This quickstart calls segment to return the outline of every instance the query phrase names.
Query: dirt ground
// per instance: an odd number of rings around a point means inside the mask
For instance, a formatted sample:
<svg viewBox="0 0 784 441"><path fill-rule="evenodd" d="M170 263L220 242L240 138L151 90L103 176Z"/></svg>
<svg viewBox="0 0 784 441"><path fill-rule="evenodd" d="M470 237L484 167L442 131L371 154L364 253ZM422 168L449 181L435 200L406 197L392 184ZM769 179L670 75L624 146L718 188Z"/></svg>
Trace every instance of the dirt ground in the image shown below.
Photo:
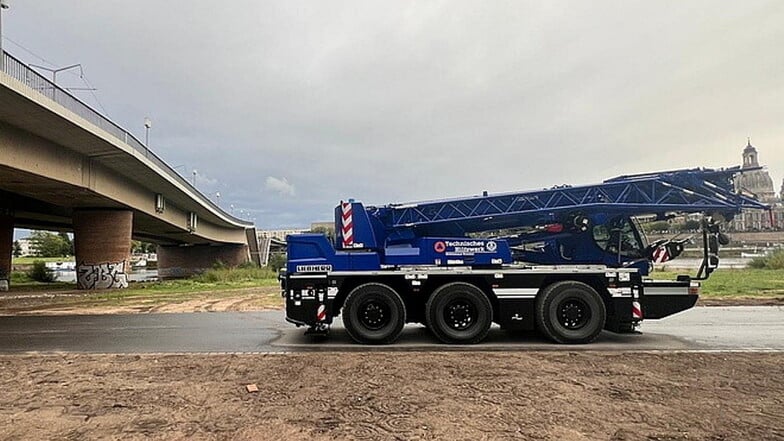
<svg viewBox="0 0 784 441"><path fill-rule="evenodd" d="M172 293L149 295L136 293L129 296L110 291L49 290L45 288L15 292L0 293L0 315L32 315L92 314L161 313L235 311L256 311L282 308L283 304L278 286L264 286L258 287L208 292ZM773 305L784 306L784 297L766 297L720 298L702 297L699 301L699 306L732 306L745 305L752 306Z"/></svg>
<svg viewBox="0 0 784 441"><path fill-rule="evenodd" d="M44 288L19 292L0 293L0 315L32 315L100 314L157 313L236 311L251 311L271 309L281 309L283 305L279 287L275 286L262 286L258 287L218 291L206 291L187 293L170 293L145 295L135 294L125 297L122 292L112 291L49 290Z"/></svg>
<svg viewBox="0 0 784 441"><path fill-rule="evenodd" d="M739 298L729 297L700 297L697 306L784 306L784 297L761 297L757 298L751 297L743 297Z"/></svg>
<svg viewBox="0 0 784 441"><path fill-rule="evenodd" d="M578 353L407 353L354 353L255 355L36 355L0 356L0 440L75 439L402 440L477 440L506 439L578 441L585 440L784 440L784 354L762 353L707 354L703 353L658 354ZM258 384L258 393L246 392L246 384Z"/></svg>

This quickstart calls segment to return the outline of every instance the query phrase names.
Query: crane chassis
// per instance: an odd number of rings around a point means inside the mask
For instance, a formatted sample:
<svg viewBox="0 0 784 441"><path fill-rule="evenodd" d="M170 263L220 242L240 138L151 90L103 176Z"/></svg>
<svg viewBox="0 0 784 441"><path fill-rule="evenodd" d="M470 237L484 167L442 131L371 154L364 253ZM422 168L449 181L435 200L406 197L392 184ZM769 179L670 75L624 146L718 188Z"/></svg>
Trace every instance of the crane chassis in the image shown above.
<svg viewBox="0 0 784 441"><path fill-rule="evenodd" d="M335 317L341 315L347 332L356 343L387 344L396 341L406 323L422 323L443 343L472 344L483 340L494 323L507 330L541 332L556 343L590 343L605 329L614 332L634 332L643 319L659 319L694 307L700 294L700 282L719 266L718 249L730 241L720 230L720 224L745 208L768 209L750 196L735 192L732 179L744 169L693 169L617 177L593 186L556 188L534 191L372 207L350 200L335 207L336 236L333 243L322 234L290 235L287 239L287 265L280 275L288 322L307 327L310 334L326 335ZM683 213L700 215L703 259L696 276L682 275L668 282L647 278L653 263L674 259L682 252L687 239L660 240L649 245L635 218L644 214L661 220Z"/></svg>

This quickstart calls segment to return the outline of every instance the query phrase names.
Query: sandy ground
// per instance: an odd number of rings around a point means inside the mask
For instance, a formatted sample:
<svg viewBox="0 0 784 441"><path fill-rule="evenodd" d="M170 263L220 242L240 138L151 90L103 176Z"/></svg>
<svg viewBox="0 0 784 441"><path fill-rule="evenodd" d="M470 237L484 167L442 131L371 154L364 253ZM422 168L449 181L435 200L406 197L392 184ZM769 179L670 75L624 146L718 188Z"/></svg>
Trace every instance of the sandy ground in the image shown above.
<svg viewBox="0 0 784 441"><path fill-rule="evenodd" d="M729 354L505 353L353 353L260 355L54 355L0 356L0 439L222 439L255 440L477 440L506 439L578 441L583 440L784 440L784 353ZM259 386L259 393L248 393L244 387L251 382Z"/></svg>
<svg viewBox="0 0 784 441"><path fill-rule="evenodd" d="M0 293L0 315L31 315L93 314L158 313L238 311L253 311L275 309L282 309L283 305L278 286L257 287L210 292L178 293L145 296L136 293L129 298L125 298L113 291L110 299L105 298L108 291L48 290L44 288L28 291ZM743 305L754 306L771 305L784 306L784 297L738 298L714 298L704 297L699 300L699 306L734 306Z"/></svg>
<svg viewBox="0 0 784 441"><path fill-rule="evenodd" d="M282 309L283 305L279 287L275 286L258 287L210 292L178 293L146 296L135 294L129 298L122 298L121 294L109 299L101 298L108 291L52 290L43 289L32 291L0 293L0 315L32 315L100 314L155 313L238 311L253 311L273 309Z"/></svg>

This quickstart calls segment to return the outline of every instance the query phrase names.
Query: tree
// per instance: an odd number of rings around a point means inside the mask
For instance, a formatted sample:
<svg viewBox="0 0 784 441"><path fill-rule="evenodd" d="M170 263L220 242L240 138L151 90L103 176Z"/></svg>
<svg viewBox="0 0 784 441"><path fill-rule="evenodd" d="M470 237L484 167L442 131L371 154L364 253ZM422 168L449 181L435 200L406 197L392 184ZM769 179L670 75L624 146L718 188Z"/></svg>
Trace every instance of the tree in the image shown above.
<svg viewBox="0 0 784 441"><path fill-rule="evenodd" d="M57 234L59 238L62 239L63 245L63 251L64 255L74 255L74 249L73 242L68 234L64 232L61 232Z"/></svg>
<svg viewBox="0 0 784 441"><path fill-rule="evenodd" d="M286 262L286 257L285 253L270 253L269 260L267 265L272 271L277 272L283 267L285 266Z"/></svg>
<svg viewBox="0 0 784 441"><path fill-rule="evenodd" d="M40 257L60 257L67 256L72 254L72 244L66 233L56 234L50 232L40 231L33 231L31 234L31 239L32 247L36 255ZM61 236L65 234L65 238Z"/></svg>
<svg viewBox="0 0 784 441"><path fill-rule="evenodd" d="M319 226L318 227L312 228L310 232L313 233L320 233L325 235L330 241L334 241L335 237L335 232L334 228L330 228Z"/></svg>
<svg viewBox="0 0 784 441"><path fill-rule="evenodd" d="M13 244L12 255L17 258L22 256L22 248L20 243L17 239Z"/></svg>
<svg viewBox="0 0 784 441"><path fill-rule="evenodd" d="M144 253L155 253L157 249L157 245L153 243L146 242L133 240L131 244L131 254Z"/></svg>
<svg viewBox="0 0 784 441"><path fill-rule="evenodd" d="M692 231L699 230L701 227L701 222L696 220L687 220L684 225L684 230L688 231Z"/></svg>

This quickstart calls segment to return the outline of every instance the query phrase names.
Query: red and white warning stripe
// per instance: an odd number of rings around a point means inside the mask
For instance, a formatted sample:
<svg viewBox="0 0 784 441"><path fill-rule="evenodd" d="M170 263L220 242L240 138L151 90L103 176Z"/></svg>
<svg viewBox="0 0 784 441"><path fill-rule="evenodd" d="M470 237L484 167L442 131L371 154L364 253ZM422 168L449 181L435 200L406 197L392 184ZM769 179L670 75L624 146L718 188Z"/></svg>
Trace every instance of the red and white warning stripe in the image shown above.
<svg viewBox="0 0 784 441"><path fill-rule="evenodd" d="M344 248L349 248L353 247L354 240L353 237L353 217L352 204L349 202L341 202L342 210L342 243Z"/></svg>
<svg viewBox="0 0 784 441"><path fill-rule="evenodd" d="M670 260L670 256L669 252L665 246L660 246L655 249L652 256L655 263L662 263L666 262Z"/></svg>
<svg viewBox="0 0 784 441"><path fill-rule="evenodd" d="M317 321L324 321L326 318L326 309L324 304L322 304L318 307L317 314Z"/></svg>
<svg viewBox="0 0 784 441"><path fill-rule="evenodd" d="M633 319L639 319L639 320L643 319L643 316L640 303L637 301L633 301L632 304L632 313Z"/></svg>

